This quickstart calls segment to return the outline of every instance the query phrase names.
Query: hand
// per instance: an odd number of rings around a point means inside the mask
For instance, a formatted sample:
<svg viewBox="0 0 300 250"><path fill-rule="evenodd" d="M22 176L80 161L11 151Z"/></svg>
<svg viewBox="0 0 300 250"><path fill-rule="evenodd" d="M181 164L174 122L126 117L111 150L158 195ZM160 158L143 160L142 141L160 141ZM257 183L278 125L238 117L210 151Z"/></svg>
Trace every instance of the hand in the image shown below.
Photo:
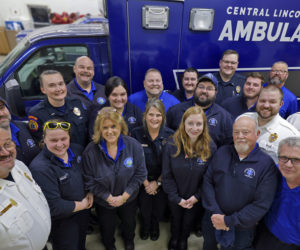
<svg viewBox="0 0 300 250"><path fill-rule="evenodd" d="M187 204L187 208L190 209L194 206L194 204L198 202L198 200L195 196L191 196L187 201L186 199Z"/></svg>
<svg viewBox="0 0 300 250"><path fill-rule="evenodd" d="M185 199L181 199L181 201L177 204L182 207L184 208L189 208L187 207L188 205L188 204L186 200Z"/></svg>
<svg viewBox="0 0 300 250"><path fill-rule="evenodd" d="M73 211L73 212L77 212L82 210L90 208L89 207L89 201L87 197L88 196L84 197L81 201L75 201L75 207Z"/></svg>
<svg viewBox="0 0 300 250"><path fill-rule="evenodd" d="M93 194L92 193L88 193L86 196L87 200L88 198L88 204L89 202L88 207L88 208L92 207L93 203Z"/></svg>
<svg viewBox="0 0 300 250"><path fill-rule="evenodd" d="M224 218L224 215L220 214L213 214L211 217L211 219L212 223L215 228L215 229L220 230L224 230L228 231L229 229L230 228L226 226Z"/></svg>
<svg viewBox="0 0 300 250"><path fill-rule="evenodd" d="M157 192L158 186L157 181L152 181L147 183L150 183L145 187L145 191L150 195L154 195L158 193Z"/></svg>

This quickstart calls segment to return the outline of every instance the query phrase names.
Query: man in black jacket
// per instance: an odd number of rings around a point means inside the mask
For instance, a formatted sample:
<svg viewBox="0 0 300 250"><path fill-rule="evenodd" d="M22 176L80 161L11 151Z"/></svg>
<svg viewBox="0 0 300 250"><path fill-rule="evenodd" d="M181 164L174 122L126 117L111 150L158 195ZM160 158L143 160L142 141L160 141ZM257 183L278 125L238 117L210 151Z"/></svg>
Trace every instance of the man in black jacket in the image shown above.
<svg viewBox="0 0 300 250"><path fill-rule="evenodd" d="M221 244L223 249L252 249L252 245L256 223L262 218L269 209L272 203L276 191L277 181L277 169L272 158L262 151L256 142L259 135L257 124L253 118L243 116L239 116L235 122L233 128L233 137L234 145L226 145L220 148L214 155L209 165L203 181L203 205L206 211L203 221L204 250L210 250L217 249L217 242Z"/></svg>

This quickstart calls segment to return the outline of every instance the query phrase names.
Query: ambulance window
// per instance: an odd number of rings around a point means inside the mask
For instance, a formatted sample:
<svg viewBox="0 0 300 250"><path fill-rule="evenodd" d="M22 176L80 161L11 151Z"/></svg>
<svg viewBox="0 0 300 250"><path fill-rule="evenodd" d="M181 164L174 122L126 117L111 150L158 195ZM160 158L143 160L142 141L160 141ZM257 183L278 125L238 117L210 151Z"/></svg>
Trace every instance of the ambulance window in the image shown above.
<svg viewBox="0 0 300 250"><path fill-rule="evenodd" d="M56 70L62 73L62 74L67 85L74 77L73 66L77 57L82 56L88 56L88 51L87 47L81 46L61 46L59 47L45 47L41 48L35 52L31 56L16 72L16 80L20 83L21 92L23 97L41 97L42 95L40 88L39 77L42 72L49 69Z"/></svg>

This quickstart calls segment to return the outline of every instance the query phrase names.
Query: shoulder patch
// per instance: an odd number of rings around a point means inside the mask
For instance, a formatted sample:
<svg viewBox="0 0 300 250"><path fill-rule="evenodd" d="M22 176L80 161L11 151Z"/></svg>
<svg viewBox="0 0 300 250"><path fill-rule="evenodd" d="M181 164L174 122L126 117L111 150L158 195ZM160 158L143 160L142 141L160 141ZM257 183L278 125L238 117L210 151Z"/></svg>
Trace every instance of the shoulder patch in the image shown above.
<svg viewBox="0 0 300 250"><path fill-rule="evenodd" d="M132 157L127 157L124 161L124 165L128 168L132 167L133 165L133 161Z"/></svg>
<svg viewBox="0 0 300 250"><path fill-rule="evenodd" d="M39 126L36 120L32 119L30 119L28 125L30 130L34 132L38 130Z"/></svg>
<svg viewBox="0 0 300 250"><path fill-rule="evenodd" d="M102 97L98 97L97 99L97 103L102 105L103 104L107 101Z"/></svg>

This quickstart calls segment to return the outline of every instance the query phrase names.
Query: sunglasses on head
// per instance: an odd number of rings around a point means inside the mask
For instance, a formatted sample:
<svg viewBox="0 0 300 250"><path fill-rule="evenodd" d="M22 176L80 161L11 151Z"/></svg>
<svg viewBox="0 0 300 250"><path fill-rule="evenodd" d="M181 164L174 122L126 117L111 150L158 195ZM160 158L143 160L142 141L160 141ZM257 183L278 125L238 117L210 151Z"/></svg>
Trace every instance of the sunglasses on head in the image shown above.
<svg viewBox="0 0 300 250"><path fill-rule="evenodd" d="M70 123L66 122L46 122L44 126L43 131L46 129L55 129L60 128L67 131L70 129L71 125Z"/></svg>

